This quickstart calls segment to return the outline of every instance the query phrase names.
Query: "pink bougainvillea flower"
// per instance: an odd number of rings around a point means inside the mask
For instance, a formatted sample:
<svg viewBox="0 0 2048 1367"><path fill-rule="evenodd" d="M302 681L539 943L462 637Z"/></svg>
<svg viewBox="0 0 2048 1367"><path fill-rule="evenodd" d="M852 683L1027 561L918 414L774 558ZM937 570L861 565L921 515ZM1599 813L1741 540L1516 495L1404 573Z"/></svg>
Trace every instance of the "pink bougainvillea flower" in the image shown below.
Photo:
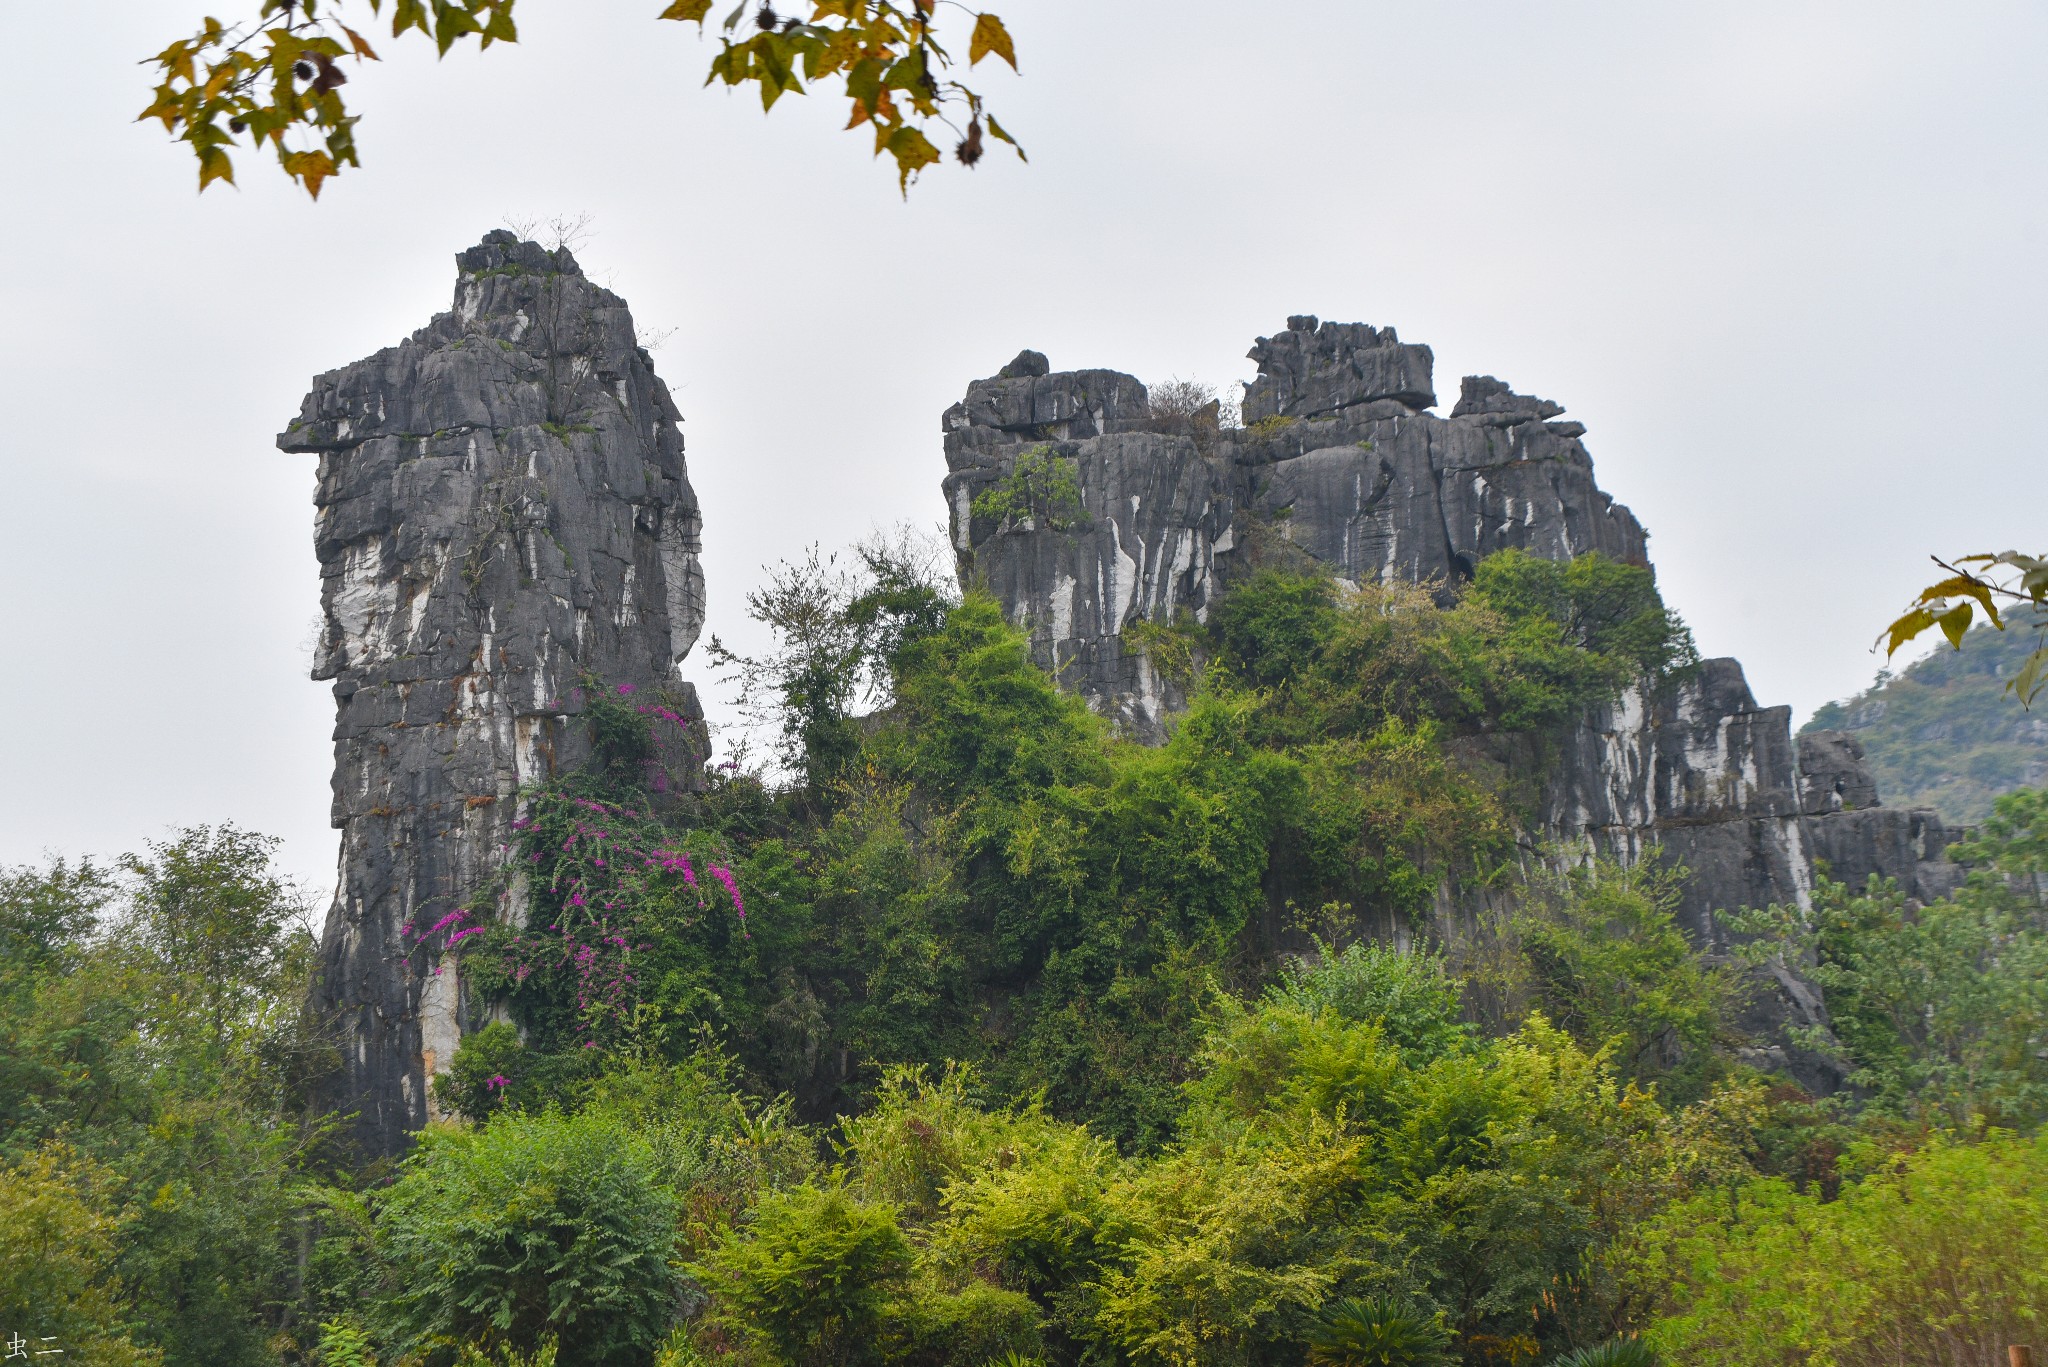
<svg viewBox="0 0 2048 1367"><path fill-rule="evenodd" d="M712 865L710 871L726 890L737 914L742 920L746 916L742 898L737 888L734 876L729 869L721 865Z"/></svg>

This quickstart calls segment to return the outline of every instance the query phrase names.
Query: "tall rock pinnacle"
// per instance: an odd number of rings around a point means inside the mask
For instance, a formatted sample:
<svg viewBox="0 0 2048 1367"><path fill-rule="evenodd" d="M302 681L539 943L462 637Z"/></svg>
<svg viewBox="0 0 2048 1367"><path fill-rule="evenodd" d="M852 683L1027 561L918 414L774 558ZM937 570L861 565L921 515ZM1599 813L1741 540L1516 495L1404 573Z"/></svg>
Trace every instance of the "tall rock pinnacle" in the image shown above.
<svg viewBox="0 0 2048 1367"><path fill-rule="evenodd" d="M687 475L677 411L637 337L624 300L585 279L572 257L497 230L460 255L454 306L401 344L318 378L279 448L319 455L316 534L325 622L313 677L333 680L337 706L332 822L343 832L338 889L325 926L314 1006L338 1024L342 1056L333 1104L356 1117L355 1139L369 1153L396 1153L430 1116L430 1083L471 1025L455 957L437 954L430 927L495 887L505 915L523 914L518 880L502 876L521 789L579 762L589 752L584 727L573 723L584 680L670 687L704 620L699 507ZM701 733L685 739L678 773L696 774L703 755Z"/></svg>

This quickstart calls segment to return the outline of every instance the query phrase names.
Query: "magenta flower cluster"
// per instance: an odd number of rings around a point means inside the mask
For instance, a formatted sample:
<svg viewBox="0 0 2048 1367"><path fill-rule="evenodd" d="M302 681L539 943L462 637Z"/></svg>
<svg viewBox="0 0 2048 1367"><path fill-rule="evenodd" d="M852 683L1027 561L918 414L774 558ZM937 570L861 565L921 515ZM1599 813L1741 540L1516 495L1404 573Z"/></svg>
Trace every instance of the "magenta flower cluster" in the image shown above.
<svg viewBox="0 0 2048 1367"><path fill-rule="evenodd" d="M730 904L743 938L748 936L745 903L734 871L724 863L706 860L701 869L690 853L650 839L645 814L631 807L582 797L541 801L561 803L542 819L522 818L512 823L514 830L529 836L529 863L548 866L549 887L558 899L559 917L542 932L524 931L506 944L508 976L518 985L543 968L564 969L573 975L583 1047L594 1047L633 1018L639 997L638 958L653 947L638 932L648 900L673 901L678 892L702 914L721 901ZM531 837L548 830L547 846L535 850ZM700 875L707 875L715 890L709 893Z"/></svg>
<svg viewBox="0 0 2048 1367"><path fill-rule="evenodd" d="M464 926L463 922L473 917L474 913L469 908L459 908L444 915L430 926L420 930L409 924L401 928L402 937L412 941L413 947L426 948L431 940L445 931L450 932L440 947L442 953L457 947L474 936L484 933L487 927L481 924ZM437 963L432 970L432 976L442 976L443 966Z"/></svg>

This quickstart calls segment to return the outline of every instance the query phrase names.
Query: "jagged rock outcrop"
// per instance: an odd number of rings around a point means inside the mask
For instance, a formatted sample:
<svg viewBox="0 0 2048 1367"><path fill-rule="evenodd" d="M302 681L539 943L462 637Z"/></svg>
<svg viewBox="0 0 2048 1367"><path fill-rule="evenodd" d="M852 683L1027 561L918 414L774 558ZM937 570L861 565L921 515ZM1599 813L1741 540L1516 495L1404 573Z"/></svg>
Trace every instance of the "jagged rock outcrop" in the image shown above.
<svg viewBox="0 0 2048 1367"><path fill-rule="evenodd" d="M1633 516L1596 487L1578 423L1555 421L1560 405L1515 394L1492 377L1469 377L1451 418L1424 411L1434 401L1429 348L1400 342L1394 330L1292 317L1285 332L1259 340L1250 353L1262 371L1244 393L1244 429L1180 431L1151 417L1145 387L1134 377L1105 369L1051 374L1043 356L1027 351L995 378L975 382L943 419L949 473L944 486L963 575L982 580L1029 625L1040 660L1134 735L1156 739L1178 699L1142 658L1125 652L1119 634L1136 620L1167 622L1183 608L1203 618L1225 558L1258 529L1352 580L1456 581L1486 555L1511 546L1558 559L1594 550L1631 563L1646 562L1646 535ZM1039 444L1078 462L1082 516L1070 530L975 515L975 499L1008 477L1020 453Z"/></svg>
<svg viewBox="0 0 2048 1367"><path fill-rule="evenodd" d="M1353 581L1458 582L1485 556L1510 547L1558 560L1592 551L1646 565L1648 536L1632 514L1596 487L1580 424L1561 420L1564 408L1485 376L1467 377L1448 418L1433 413L1432 353L1384 329L1298 317L1249 352L1261 372L1244 391L1242 429L1219 430L1151 413L1142 384L1115 371L1054 372L1030 351L945 413L946 491L963 582L982 582L1029 631L1037 658L1133 736L1157 741L1181 700L1125 635L1138 622L1167 623L1183 609L1200 620L1254 542L1306 557ZM1788 707L1759 707L1736 660L1713 659L1652 694L1639 689L1588 711L1547 763L1529 845L1638 859L1654 847L1693 873L1679 914L1704 953L1725 952L1728 932L1711 915L1717 908L1809 903L1819 859L1857 885L1872 871L1894 878L1923 901L1955 885L1958 871L1938 861L1951 833L1929 812L1880 809L1853 740L1819 740L1795 751ZM1821 995L1791 967L1777 966L1748 1023L1768 1062L1821 1091L1839 1084L1833 1064L1786 1046L1787 1027L1825 1025ZM1038 446L1072 462L1078 506L1061 521L981 498L1012 483L1021 456Z"/></svg>
<svg viewBox="0 0 2048 1367"><path fill-rule="evenodd" d="M704 622L699 506L687 476L678 413L636 335L624 300L584 278L568 251L550 251L500 230L459 256L454 306L401 344L319 378L279 447L319 455L316 536L325 624L313 677L334 680L337 712L333 823L343 831L338 890L325 927L314 1005L338 1024L342 1057L333 1100L369 1153L395 1153L430 1115L429 1083L471 1024L444 918L490 888L519 916L519 886L503 870L520 789L585 758L589 740L574 720L585 678L670 691L686 723L662 738L679 782L701 772L704 742L693 695L674 675Z"/></svg>
<svg viewBox="0 0 2048 1367"><path fill-rule="evenodd" d="M1811 731L1797 737L1803 810L1808 814L1813 856L1824 862L1828 876L1860 891L1872 875L1896 879L1904 895L1923 904L1955 892L1965 880L1967 870L1943 857L1947 847L1966 833L1949 825L1933 810L1882 807L1876 782L1867 765L1862 743L1848 731Z"/></svg>

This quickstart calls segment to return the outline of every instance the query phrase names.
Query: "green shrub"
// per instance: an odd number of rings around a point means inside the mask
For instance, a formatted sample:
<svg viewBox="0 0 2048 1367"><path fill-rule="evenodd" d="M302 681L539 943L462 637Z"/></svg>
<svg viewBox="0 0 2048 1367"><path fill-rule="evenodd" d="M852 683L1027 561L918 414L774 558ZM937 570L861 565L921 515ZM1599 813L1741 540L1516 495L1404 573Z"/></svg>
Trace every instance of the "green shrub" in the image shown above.
<svg viewBox="0 0 2048 1367"><path fill-rule="evenodd" d="M890 1345L885 1359L893 1364L927 1364L931 1367L978 1367L1002 1357L1034 1358L1041 1349L1038 1308L1027 1295L979 1281L970 1281L963 1289L950 1293L931 1286L917 1286L890 1307Z"/></svg>
<svg viewBox="0 0 2048 1367"><path fill-rule="evenodd" d="M885 1360L883 1338L890 1305L908 1277L911 1253L891 1205L861 1203L841 1185L804 1185L762 1197L745 1229L735 1230L702 1261L701 1275L714 1296L713 1321L768 1350L774 1361L796 1367L841 1367Z"/></svg>
<svg viewBox="0 0 2048 1367"><path fill-rule="evenodd" d="M1358 941L1339 953L1320 943L1314 959L1290 968L1268 993L1271 1000L1311 1012L1328 1011L1348 1021L1378 1025L1384 1037L1412 1063L1425 1063L1436 1057L1470 1048L1474 1029L1460 1019L1461 1006L1457 983L1449 976L1443 956L1420 949L1405 951L1374 943Z"/></svg>
<svg viewBox="0 0 2048 1367"><path fill-rule="evenodd" d="M525 1047L515 1026L505 1022L496 1022L463 1037L447 1072L436 1077L433 1084L440 1105L478 1124L504 1108L541 1111L550 1106L573 1108L594 1082L599 1062L590 1051L573 1049L550 1054Z"/></svg>
<svg viewBox="0 0 2048 1367"><path fill-rule="evenodd" d="M539 1115L504 1114L479 1131L428 1129L394 1185L376 1200L375 1244L384 1286L372 1309L373 1327L398 1351L446 1363L459 1343L533 1354L550 1338L559 1339L564 1367L600 1367L641 1361L666 1337L677 1313L679 1284L670 1262L676 1239L676 1199L658 1183L646 1141L601 1114L567 1116L552 1112Z"/></svg>
<svg viewBox="0 0 2048 1367"><path fill-rule="evenodd" d="M1308 1362L1326 1367L1434 1367L1452 1362L1446 1351L1451 1336L1432 1318L1390 1298L1344 1299L1325 1309L1308 1336Z"/></svg>
<svg viewBox="0 0 2048 1367"><path fill-rule="evenodd" d="M1339 620L1333 584L1327 577L1290 574L1263 568L1225 594L1210 615L1210 628L1225 662L1241 677L1256 687L1277 688L1306 675L1317 663Z"/></svg>
<svg viewBox="0 0 2048 1367"><path fill-rule="evenodd" d="M2003 1133L1979 1144L1937 1143L1889 1162L1860 1181L1846 1182L1833 1202L1774 1178L1753 1182L1738 1191L1708 1193L1673 1207L1645 1227L1627 1261L1631 1274L1660 1311L1645 1340L1670 1362L1772 1367L1791 1362L1876 1367L1899 1363L1984 1362L2003 1357L2006 1343L2037 1341L2048 1316L2048 1135L2027 1139Z"/></svg>
<svg viewBox="0 0 2048 1367"><path fill-rule="evenodd" d="M1579 1349L1553 1359L1549 1367L1657 1367L1657 1356L1640 1338L1622 1336L1598 1345Z"/></svg>
<svg viewBox="0 0 2048 1367"><path fill-rule="evenodd" d="M1558 627L1565 642L1614 669L1656 678L1693 664L1697 657L1689 632L1661 600L1648 566L1624 564L1592 552L1566 561L1548 560L1511 548L1488 557L1475 566L1471 596L1516 622L1546 620Z"/></svg>
<svg viewBox="0 0 2048 1367"><path fill-rule="evenodd" d="M1682 1100L1700 1096L1719 1068L1719 1053L1746 988L1732 968L1704 965L1675 917L1688 875L1683 869L1659 869L1654 853L1628 867L1605 860L1530 879L1508 924L1527 969L1531 1002L1591 1049L1609 1048L1620 1077L1642 1083L1656 1082Z"/></svg>
<svg viewBox="0 0 2048 1367"><path fill-rule="evenodd" d="M1067 531L1087 521L1078 481L1078 462L1072 457L1062 456L1052 444L1038 444L1018 453L1006 474L971 500L970 517L995 521L1003 531L1027 520L1047 530Z"/></svg>

